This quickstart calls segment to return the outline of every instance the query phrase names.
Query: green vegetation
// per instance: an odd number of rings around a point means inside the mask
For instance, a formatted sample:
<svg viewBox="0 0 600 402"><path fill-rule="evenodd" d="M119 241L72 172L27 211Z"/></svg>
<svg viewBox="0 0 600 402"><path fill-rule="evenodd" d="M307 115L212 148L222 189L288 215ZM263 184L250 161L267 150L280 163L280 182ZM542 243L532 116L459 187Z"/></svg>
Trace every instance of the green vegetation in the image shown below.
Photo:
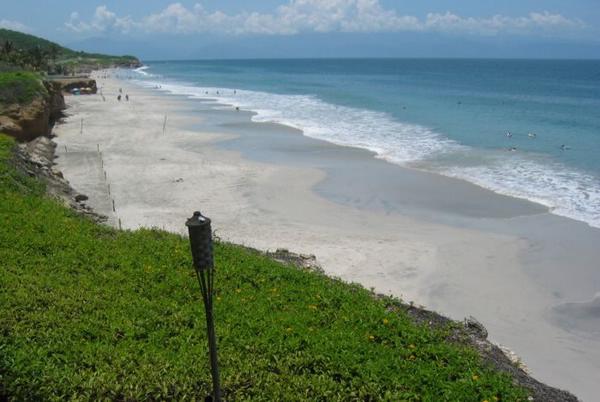
<svg viewBox="0 0 600 402"><path fill-rule="evenodd" d="M139 64L139 60L132 56L113 56L75 51L39 37L15 31L0 28L0 71L10 70L14 66L52 73L65 74L83 69L101 68L111 66L127 66Z"/></svg>
<svg viewBox="0 0 600 402"><path fill-rule="evenodd" d="M0 113L5 105L18 104L25 104L32 101L34 97L43 96L47 96L47 91L43 84L39 75L32 72L16 71L18 72L0 72Z"/></svg>
<svg viewBox="0 0 600 402"><path fill-rule="evenodd" d="M29 400L143 400L202 399L209 393L210 387L203 309L186 238L157 230L119 231L92 223L44 196L44 187L37 181L17 173L10 162L13 141L0 134L0 399ZM337 281L316 273L290 268L239 246L216 243L216 317L223 388L226 400L345 400L502 401L527 400L525 391L513 385L511 378L484 366L475 350L446 340L452 328L435 329L415 324L402 310L394 311L394 300L376 300L366 289Z"/></svg>

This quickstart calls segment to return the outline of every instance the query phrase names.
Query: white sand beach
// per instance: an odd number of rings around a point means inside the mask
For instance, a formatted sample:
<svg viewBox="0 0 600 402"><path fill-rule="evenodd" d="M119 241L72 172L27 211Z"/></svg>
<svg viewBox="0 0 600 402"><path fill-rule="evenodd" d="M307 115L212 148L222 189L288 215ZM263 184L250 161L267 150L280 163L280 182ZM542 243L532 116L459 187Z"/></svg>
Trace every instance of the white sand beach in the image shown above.
<svg viewBox="0 0 600 402"><path fill-rule="evenodd" d="M156 227L185 234L185 221L196 209L213 219L213 227L221 239L265 250L282 248L301 253L314 254L327 273L427 307L456 319L473 315L486 326L492 340L515 351L539 381L571 391L584 400L594 401L600 377L600 340L595 327L590 331L573 325L571 330L557 322L553 307L567 303L590 301L600 285L594 264L600 254L593 245L600 232L582 224L535 209L522 216L497 216L490 208L490 218L473 219L473 224L443 222L405 214L357 208L324 197L313 189L326 178L326 172L316 168L251 160L235 150L221 148L218 144L237 136L232 130L201 129L211 117L209 105L138 86L125 80L97 78L106 101L99 95L66 97L68 117L53 129L57 146L57 167L74 188L89 197L88 205L109 217L109 224L131 230L141 227ZM561 236L583 231L588 241L571 246ZM494 197L471 186L463 190L476 197ZM116 101L119 88L129 95L130 101ZM231 109L231 119L248 119ZM201 107L205 111L201 114L194 112ZM558 293L558 285L566 287Z"/></svg>

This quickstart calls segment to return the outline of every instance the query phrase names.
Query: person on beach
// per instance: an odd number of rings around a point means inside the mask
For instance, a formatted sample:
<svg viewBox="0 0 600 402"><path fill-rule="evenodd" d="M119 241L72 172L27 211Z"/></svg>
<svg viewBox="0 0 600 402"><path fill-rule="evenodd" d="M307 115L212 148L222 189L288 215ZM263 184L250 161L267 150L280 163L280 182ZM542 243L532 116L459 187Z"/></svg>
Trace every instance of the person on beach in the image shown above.
<svg viewBox="0 0 600 402"><path fill-rule="evenodd" d="M127 93L125 96L126 101L129 101L129 97Z"/></svg>
<svg viewBox="0 0 600 402"><path fill-rule="evenodd" d="M119 94L117 98L120 103L121 100L121 94L120 96Z"/></svg>

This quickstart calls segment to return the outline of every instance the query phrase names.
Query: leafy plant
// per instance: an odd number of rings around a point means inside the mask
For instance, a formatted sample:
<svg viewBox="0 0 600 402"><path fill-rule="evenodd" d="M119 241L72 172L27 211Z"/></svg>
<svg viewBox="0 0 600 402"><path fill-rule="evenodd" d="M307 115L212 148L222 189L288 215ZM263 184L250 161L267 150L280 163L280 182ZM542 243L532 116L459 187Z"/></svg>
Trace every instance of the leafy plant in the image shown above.
<svg viewBox="0 0 600 402"><path fill-rule="evenodd" d="M2 105L19 104L24 104L30 102L35 96L46 96L47 92L38 74L32 72L20 71L15 71L11 72L0 72L0 110L2 110Z"/></svg>
<svg viewBox="0 0 600 402"><path fill-rule="evenodd" d="M18 174L10 163L12 140L0 135L0 396L16 400L201 400L211 391L203 311L186 238L158 230L119 231L92 223L42 195L43 187L36 181ZM216 267L216 318L222 379L225 400L418 401L503 401L526 400L527 393L513 384L511 378L484 365L475 350L447 341L448 329L416 325L404 312L392 312L389 300L375 300L366 289L315 273L288 267L239 246L220 242L215 245Z"/></svg>

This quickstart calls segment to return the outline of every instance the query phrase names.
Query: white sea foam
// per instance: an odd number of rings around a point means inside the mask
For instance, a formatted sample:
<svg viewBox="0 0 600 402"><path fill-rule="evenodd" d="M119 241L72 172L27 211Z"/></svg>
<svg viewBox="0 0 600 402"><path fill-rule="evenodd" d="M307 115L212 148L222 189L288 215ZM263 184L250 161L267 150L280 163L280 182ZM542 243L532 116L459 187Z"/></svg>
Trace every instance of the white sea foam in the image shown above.
<svg viewBox="0 0 600 402"><path fill-rule="evenodd" d="M145 71L146 70L150 67L148 66L142 66L138 68L132 71L134 71L146 77L150 77L153 76L153 75Z"/></svg>
<svg viewBox="0 0 600 402"><path fill-rule="evenodd" d="M341 145L367 149L375 153L377 157L400 165L425 169L449 176L463 179L502 194L527 199L548 206L555 214L586 222L592 226L600 228L600 179L589 174L566 166L548 158L519 153L480 151L462 145L424 126L400 122L385 113L330 104L310 95L285 95L254 91L238 90L236 94L230 89L140 81L144 86L155 87L160 84L162 89L171 93L202 99L214 99L221 104L231 105L255 112L254 121L280 123L302 130L304 135Z"/></svg>

